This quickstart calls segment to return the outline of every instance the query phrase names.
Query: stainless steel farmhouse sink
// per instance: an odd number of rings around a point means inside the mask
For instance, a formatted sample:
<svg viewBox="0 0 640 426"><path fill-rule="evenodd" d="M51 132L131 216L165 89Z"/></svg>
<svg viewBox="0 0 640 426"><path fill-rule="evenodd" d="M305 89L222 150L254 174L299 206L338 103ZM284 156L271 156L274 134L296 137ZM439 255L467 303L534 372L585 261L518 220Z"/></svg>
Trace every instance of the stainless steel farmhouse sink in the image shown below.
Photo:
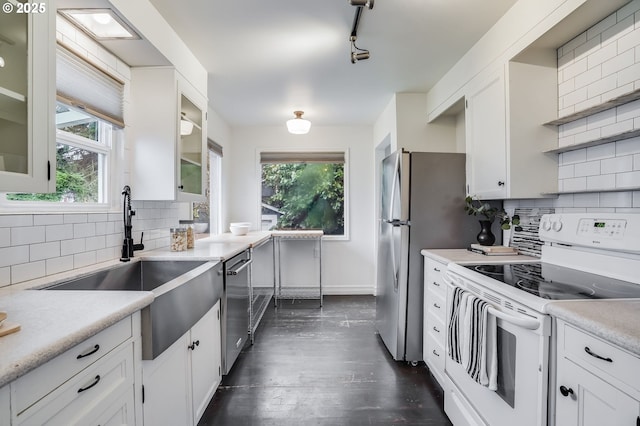
<svg viewBox="0 0 640 426"><path fill-rule="evenodd" d="M47 287L45 290L75 290L152 291L155 297L154 301L142 310L141 320L142 324L142 351L143 359L150 360L155 358L186 332L222 297L223 289L222 263L201 261L180 261L142 260L110 268Z"/></svg>

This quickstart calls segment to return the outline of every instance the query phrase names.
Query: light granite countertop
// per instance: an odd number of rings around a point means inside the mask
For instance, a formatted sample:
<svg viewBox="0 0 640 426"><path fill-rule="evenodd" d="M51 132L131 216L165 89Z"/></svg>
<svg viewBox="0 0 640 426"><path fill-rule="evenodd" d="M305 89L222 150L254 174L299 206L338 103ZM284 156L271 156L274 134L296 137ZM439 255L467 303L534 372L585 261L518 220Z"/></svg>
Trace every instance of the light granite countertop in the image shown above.
<svg viewBox="0 0 640 426"><path fill-rule="evenodd" d="M0 338L0 387L23 375L115 323L150 304L154 298L152 292L100 291L67 291L61 292L51 291L26 290L0 297L0 310L7 311L9 315L7 320L21 325L21 330Z"/></svg>
<svg viewBox="0 0 640 426"><path fill-rule="evenodd" d="M628 299L624 300L593 300L571 301L558 301L549 304L547 308L550 314L609 342L640 356L640 299Z"/></svg>
<svg viewBox="0 0 640 426"><path fill-rule="evenodd" d="M421 254L443 263L447 263L452 262L460 264L476 264L519 263L540 262L540 258L524 255L508 255L490 256L472 252L466 249L421 249Z"/></svg>

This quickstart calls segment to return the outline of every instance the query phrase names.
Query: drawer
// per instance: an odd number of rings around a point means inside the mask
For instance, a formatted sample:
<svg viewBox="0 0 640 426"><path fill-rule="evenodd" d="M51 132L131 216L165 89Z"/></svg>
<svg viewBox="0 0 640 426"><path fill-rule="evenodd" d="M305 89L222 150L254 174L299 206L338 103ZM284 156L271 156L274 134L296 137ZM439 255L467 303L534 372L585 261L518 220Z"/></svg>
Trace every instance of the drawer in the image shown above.
<svg viewBox="0 0 640 426"><path fill-rule="evenodd" d="M430 345L427 354L425 355L425 359L430 369L435 370L441 374L444 374L446 353L444 347L434 342Z"/></svg>
<svg viewBox="0 0 640 426"><path fill-rule="evenodd" d="M593 371L591 367L595 367L613 378L618 380L637 390L640 390L640 359L625 351L589 334L565 324L564 325L564 355L589 371Z"/></svg>
<svg viewBox="0 0 640 426"><path fill-rule="evenodd" d="M432 312L429 312L427 319L427 333L432 336L434 340L444 347L446 342L446 328L445 324L441 319L436 317Z"/></svg>
<svg viewBox="0 0 640 426"><path fill-rule="evenodd" d="M95 362L132 336L132 317L127 317L44 364L36 369L12 382L13 404L18 414L25 410L88 366Z"/></svg>
<svg viewBox="0 0 640 426"><path fill-rule="evenodd" d="M425 264L425 290L431 291L435 293L440 295L443 299L446 298L446 287L442 278L442 275L446 268L446 265L436 261L427 258Z"/></svg>
<svg viewBox="0 0 640 426"><path fill-rule="evenodd" d="M427 314L431 313L434 317L439 319L446 324L446 300L438 295L432 293L428 293L427 297L428 297L425 307L427 311Z"/></svg>
<svg viewBox="0 0 640 426"><path fill-rule="evenodd" d="M17 425L56 425L87 424L98 415L103 412L108 419L112 418L114 413L110 417L107 409L124 395L133 390L134 382L133 366L134 362L134 352L133 343L129 343L110 355L101 359L79 374L39 401L27 410L17 416ZM134 407L132 398L128 406ZM133 393L129 394L133 398Z"/></svg>

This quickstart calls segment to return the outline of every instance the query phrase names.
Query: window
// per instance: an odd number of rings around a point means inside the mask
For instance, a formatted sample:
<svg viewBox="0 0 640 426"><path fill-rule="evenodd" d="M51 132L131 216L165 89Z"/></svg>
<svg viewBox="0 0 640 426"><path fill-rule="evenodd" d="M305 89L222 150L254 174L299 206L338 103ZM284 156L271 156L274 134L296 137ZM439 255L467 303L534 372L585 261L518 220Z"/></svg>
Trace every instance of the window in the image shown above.
<svg viewBox="0 0 640 426"><path fill-rule="evenodd" d="M192 213L196 229L196 233L208 233L214 235L220 233L220 216L221 194L221 162L223 154L223 147L208 138L207 173L207 184L205 190L206 202L196 202L192 203Z"/></svg>
<svg viewBox="0 0 640 426"><path fill-rule="evenodd" d="M322 229L327 236L346 236L345 211L345 152L264 152L260 154L261 172L261 217L263 230L280 229Z"/></svg>
<svg viewBox="0 0 640 426"><path fill-rule="evenodd" d="M27 193L5 194L3 205L7 207L24 207L27 202L40 202L40 205L80 205L101 207L108 207L109 201L110 180L116 168L112 167L116 143L119 139L123 126L123 103L124 83L107 74L74 53L58 44L56 55L56 87L58 100L55 113L56 133L56 193ZM39 208L37 204L29 207Z"/></svg>

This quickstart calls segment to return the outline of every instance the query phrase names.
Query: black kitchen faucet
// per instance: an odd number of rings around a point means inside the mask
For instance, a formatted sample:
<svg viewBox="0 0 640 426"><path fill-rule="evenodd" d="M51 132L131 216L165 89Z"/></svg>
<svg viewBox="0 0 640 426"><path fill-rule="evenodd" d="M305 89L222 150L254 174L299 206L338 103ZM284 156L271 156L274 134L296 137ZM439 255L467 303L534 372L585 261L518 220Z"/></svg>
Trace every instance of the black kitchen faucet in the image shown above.
<svg viewBox="0 0 640 426"><path fill-rule="evenodd" d="M131 188L127 185L125 185L122 192L123 198L123 211L124 233L124 239L120 261L125 262L130 261L130 258L133 257L135 250L143 250L144 246L142 242L144 233L141 233L141 239L140 244L134 244L132 236L132 229L131 218L136 214L131 208Z"/></svg>

